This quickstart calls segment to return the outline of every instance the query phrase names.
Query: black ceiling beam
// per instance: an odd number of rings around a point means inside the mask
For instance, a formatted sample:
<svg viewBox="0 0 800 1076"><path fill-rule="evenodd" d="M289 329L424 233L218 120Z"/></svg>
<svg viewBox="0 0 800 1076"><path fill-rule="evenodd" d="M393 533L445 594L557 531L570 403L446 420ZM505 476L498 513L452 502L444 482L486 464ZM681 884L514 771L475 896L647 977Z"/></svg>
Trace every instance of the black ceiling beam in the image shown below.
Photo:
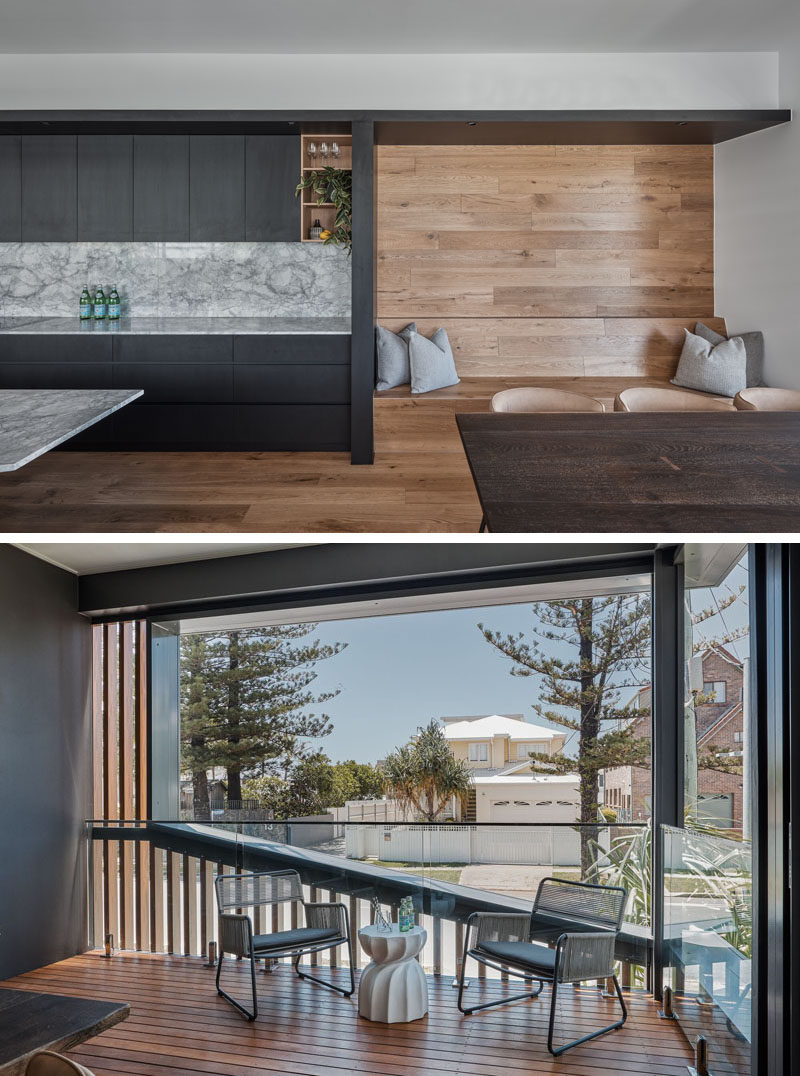
<svg viewBox="0 0 800 1076"><path fill-rule="evenodd" d="M87 575L78 578L79 612L96 619L135 615L166 618L253 609L298 608L316 604L470 590L488 586L520 585L538 580L579 577L606 571L649 571L656 544L641 542L625 544L547 543L335 543Z"/></svg>
<svg viewBox="0 0 800 1076"><path fill-rule="evenodd" d="M376 142L386 144L714 144L791 121L790 109L757 110L378 110L330 110L317 112L277 110L166 110L0 110L0 133L231 133L294 133L305 130L332 131L356 121L375 122Z"/></svg>

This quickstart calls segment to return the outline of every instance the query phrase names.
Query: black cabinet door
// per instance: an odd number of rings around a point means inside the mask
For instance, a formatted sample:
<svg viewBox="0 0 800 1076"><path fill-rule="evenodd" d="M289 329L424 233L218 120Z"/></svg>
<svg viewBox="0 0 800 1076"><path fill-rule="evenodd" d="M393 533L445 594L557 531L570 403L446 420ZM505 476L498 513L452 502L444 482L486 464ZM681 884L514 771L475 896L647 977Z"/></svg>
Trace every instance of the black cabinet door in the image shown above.
<svg viewBox="0 0 800 1076"><path fill-rule="evenodd" d="M133 135L79 135L77 147L78 219L78 241L131 241L133 237Z"/></svg>
<svg viewBox="0 0 800 1076"><path fill-rule="evenodd" d="M350 368L342 365L274 365L235 365L235 401L245 403L331 404L348 404L350 400Z"/></svg>
<svg viewBox="0 0 800 1076"><path fill-rule="evenodd" d="M316 334L312 335L258 335L237 335L234 340L234 361L238 364L318 364L325 365L338 364L349 365L351 340L349 335Z"/></svg>
<svg viewBox="0 0 800 1076"><path fill-rule="evenodd" d="M233 365L201 364L194 366L177 363L129 363L115 362L113 368L113 388L140 388L144 390L143 402L148 403L227 403L233 400Z"/></svg>
<svg viewBox="0 0 800 1076"><path fill-rule="evenodd" d="M68 242L77 240L77 135L23 135L21 148L22 206L21 241Z"/></svg>
<svg viewBox="0 0 800 1076"><path fill-rule="evenodd" d="M245 135L192 135L190 139L190 241L240 241L245 239Z"/></svg>
<svg viewBox="0 0 800 1076"><path fill-rule="evenodd" d="M57 363L40 363L28 365L0 363L0 388L19 389L75 389L112 388L112 364L84 363L63 364Z"/></svg>
<svg viewBox="0 0 800 1076"><path fill-rule="evenodd" d="M300 240L300 200L294 196L301 172L300 135L249 135L246 139L246 240L251 241L274 241L295 242Z"/></svg>
<svg viewBox="0 0 800 1076"><path fill-rule="evenodd" d="M224 335L204 335L198 334L166 335L118 335L113 338L113 358L115 363L199 364L214 363L232 363L232 337Z"/></svg>
<svg viewBox="0 0 800 1076"><path fill-rule="evenodd" d="M0 136L0 242L19 242L21 238L21 138L17 135Z"/></svg>
<svg viewBox="0 0 800 1076"><path fill-rule="evenodd" d="M112 363L112 336L90 331L73 334L4 334L0 341L0 365L17 363L32 364L55 364L60 365Z"/></svg>
<svg viewBox="0 0 800 1076"><path fill-rule="evenodd" d="M135 135L133 166L133 236L135 241L187 241L189 237L189 135Z"/></svg>
<svg viewBox="0 0 800 1076"><path fill-rule="evenodd" d="M246 404L235 406L233 436L237 445L244 450L313 451L345 451L349 448L350 434L350 407L345 405L272 405Z"/></svg>

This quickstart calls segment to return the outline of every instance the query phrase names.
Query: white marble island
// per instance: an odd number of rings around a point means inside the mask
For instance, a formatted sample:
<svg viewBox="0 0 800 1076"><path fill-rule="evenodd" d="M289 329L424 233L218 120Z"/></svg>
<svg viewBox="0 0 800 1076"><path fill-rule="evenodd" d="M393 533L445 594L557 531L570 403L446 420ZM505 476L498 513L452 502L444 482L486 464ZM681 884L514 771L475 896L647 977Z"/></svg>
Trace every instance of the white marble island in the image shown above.
<svg viewBox="0 0 800 1076"><path fill-rule="evenodd" d="M92 389L68 390L28 389L6 390L0 389L0 472L14 471L87 429L142 396L142 389Z"/></svg>

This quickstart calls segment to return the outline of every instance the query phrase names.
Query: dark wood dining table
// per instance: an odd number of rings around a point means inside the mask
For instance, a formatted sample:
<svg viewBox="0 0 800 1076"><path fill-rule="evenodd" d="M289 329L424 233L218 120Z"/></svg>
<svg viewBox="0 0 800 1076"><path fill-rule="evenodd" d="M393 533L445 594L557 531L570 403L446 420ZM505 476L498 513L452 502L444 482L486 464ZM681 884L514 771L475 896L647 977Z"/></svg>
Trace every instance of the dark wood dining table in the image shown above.
<svg viewBox="0 0 800 1076"><path fill-rule="evenodd" d="M457 414L457 423L489 532L504 533L547 532L800 532L800 413L719 411L675 413Z"/></svg>
<svg viewBox="0 0 800 1076"><path fill-rule="evenodd" d="M0 988L0 1075L5 1076L22 1076L32 1055L41 1050L61 1051L76 1046L128 1017L130 1010L129 1004Z"/></svg>

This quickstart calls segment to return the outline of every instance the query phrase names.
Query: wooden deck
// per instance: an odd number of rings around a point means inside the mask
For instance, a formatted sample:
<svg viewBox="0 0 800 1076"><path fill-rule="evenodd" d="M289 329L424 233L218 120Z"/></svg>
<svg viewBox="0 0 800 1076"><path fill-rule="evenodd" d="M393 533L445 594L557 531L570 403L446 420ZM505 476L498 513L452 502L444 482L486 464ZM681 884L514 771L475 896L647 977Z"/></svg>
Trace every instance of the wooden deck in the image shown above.
<svg viewBox="0 0 800 1076"><path fill-rule="evenodd" d="M639 1076L685 1076L691 1054L677 1025L657 1019L654 1002L642 994L629 995L630 1018L624 1027L553 1060L545 1046L549 996L546 988L540 1000L464 1017L456 1009L456 996L448 978L430 979L430 1014L416 1023L387 1026L370 1023L358 1017L356 998L346 999L296 978L286 965L258 978L260 1017L248 1024L214 991L214 973L199 959L124 953L109 960L90 952L6 981L2 986L130 1002L131 1018L70 1053L98 1076L127 1073L139 1076L252 1076L253 1072L284 1076L347 1076L350 1072L378 1076L518 1076L557 1073L561 1076L598 1076L633 1073ZM611 1001L603 1000L596 988L564 989L556 1031L571 1036L611 1020ZM230 962L229 991L246 996L248 967ZM501 984L474 980L469 994L486 997L499 990Z"/></svg>

